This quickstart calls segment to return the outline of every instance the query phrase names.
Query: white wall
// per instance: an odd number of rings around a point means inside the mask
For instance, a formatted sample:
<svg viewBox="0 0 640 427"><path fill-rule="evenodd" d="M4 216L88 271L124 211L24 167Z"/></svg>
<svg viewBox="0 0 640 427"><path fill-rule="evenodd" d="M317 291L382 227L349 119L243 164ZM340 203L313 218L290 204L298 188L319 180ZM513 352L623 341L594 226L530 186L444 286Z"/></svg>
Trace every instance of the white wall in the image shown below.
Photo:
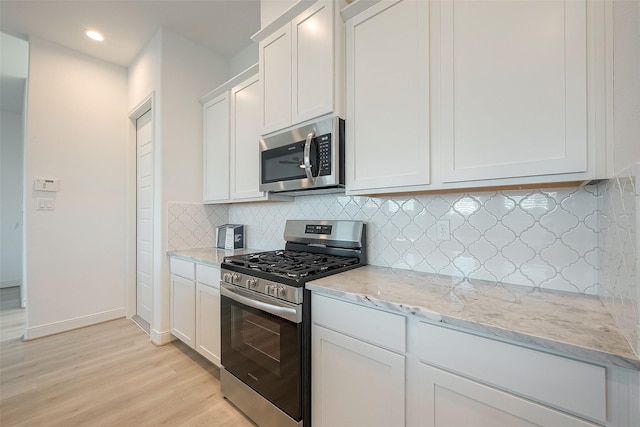
<svg viewBox="0 0 640 427"><path fill-rule="evenodd" d="M272 22L281 15L292 6L297 3L297 0L261 0L261 28L263 28Z"/></svg>
<svg viewBox="0 0 640 427"><path fill-rule="evenodd" d="M155 95L154 130L155 157L154 200L154 269L153 316L151 328L151 340L158 345L170 341L169 294L169 271L166 253L168 249L168 204L173 202L202 203L202 144L203 138L202 107L198 100L205 93L228 79L229 64L226 59L187 39L166 29L160 29L129 68L129 88L128 102L130 110L142 102L153 91ZM133 139L129 146L135 146Z"/></svg>
<svg viewBox="0 0 640 427"><path fill-rule="evenodd" d="M127 74L125 69L103 62L35 37L30 42L30 68L27 107L25 220L26 238L27 328L24 336L29 339L123 316L126 302L126 261L123 255L126 249L126 151L128 135L127 110ZM36 177L60 179L60 190L56 193L33 191L33 182ZM55 211L36 211L37 197L55 197Z"/></svg>
<svg viewBox="0 0 640 427"><path fill-rule="evenodd" d="M258 44L251 44L231 58L229 62L229 74L230 78L235 76L250 67L258 63L259 59L259 53Z"/></svg>
<svg viewBox="0 0 640 427"><path fill-rule="evenodd" d="M0 201L0 287L19 286L22 282L22 254L23 250L22 239L23 228L22 223L23 165L23 115L7 110L0 110Z"/></svg>

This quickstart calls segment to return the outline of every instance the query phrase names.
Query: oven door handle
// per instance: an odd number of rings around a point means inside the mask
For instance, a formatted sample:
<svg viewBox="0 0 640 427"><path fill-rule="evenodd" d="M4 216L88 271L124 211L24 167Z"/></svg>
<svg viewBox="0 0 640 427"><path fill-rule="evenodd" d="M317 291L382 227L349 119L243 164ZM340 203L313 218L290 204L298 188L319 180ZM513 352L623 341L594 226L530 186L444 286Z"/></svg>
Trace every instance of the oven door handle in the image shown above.
<svg viewBox="0 0 640 427"><path fill-rule="evenodd" d="M309 181L310 185L315 185L317 177L313 176L312 166L310 162L310 155L311 143L315 135L315 130L311 129L307 135L304 147L303 159L306 176Z"/></svg>
<svg viewBox="0 0 640 427"><path fill-rule="evenodd" d="M221 295L252 308L266 312L278 317L288 320L295 323L302 323L302 309L301 305L297 306L291 306L280 303L266 297L261 296L250 291L247 291L226 285L225 283L220 283L220 291Z"/></svg>

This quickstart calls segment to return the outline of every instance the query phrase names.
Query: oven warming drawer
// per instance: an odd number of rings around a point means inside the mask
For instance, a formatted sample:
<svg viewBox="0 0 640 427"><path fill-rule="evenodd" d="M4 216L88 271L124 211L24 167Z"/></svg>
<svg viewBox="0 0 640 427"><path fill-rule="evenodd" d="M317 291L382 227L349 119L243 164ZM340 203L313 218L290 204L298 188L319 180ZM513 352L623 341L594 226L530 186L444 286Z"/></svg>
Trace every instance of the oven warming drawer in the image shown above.
<svg viewBox="0 0 640 427"><path fill-rule="evenodd" d="M303 421L296 422L281 410L241 381L222 367L220 371L221 394L230 401L257 424L261 427L303 427Z"/></svg>

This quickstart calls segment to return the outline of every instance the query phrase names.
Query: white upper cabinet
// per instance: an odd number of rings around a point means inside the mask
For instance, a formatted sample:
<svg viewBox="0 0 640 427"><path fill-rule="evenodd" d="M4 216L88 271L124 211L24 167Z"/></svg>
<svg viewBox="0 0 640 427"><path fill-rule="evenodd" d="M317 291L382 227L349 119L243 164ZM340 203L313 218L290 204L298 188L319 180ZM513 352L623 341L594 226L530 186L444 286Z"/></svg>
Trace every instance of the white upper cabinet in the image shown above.
<svg viewBox="0 0 640 427"><path fill-rule="evenodd" d="M412 1L408 0L355 1L341 11L346 23L346 126L345 176L347 194L366 194L502 186L588 180L606 177L609 152L606 119L612 108L606 91L611 85L609 38L607 3L582 0L517 0L509 1L475 0Z"/></svg>
<svg viewBox="0 0 640 427"><path fill-rule="evenodd" d="M231 89L231 182L231 198L234 200L263 198L264 192L259 191L259 154L260 122L259 118L260 104L260 91L261 87L259 77L255 75Z"/></svg>
<svg viewBox="0 0 640 427"><path fill-rule="evenodd" d="M549 1L445 1L441 3L439 56L433 60L439 64L441 75L439 80L442 181L448 182L587 172L587 25L586 0L554 0Z"/></svg>
<svg viewBox="0 0 640 427"><path fill-rule="evenodd" d="M203 201L208 202L225 201L229 200L229 92L224 93L209 101L203 106L204 118L204 190Z"/></svg>
<svg viewBox="0 0 640 427"><path fill-rule="evenodd" d="M260 69L260 78L264 82L262 93L263 98L262 121L262 132L265 133L286 127L291 123L291 98L292 88L291 65L292 61L291 42L291 25L286 25L259 44L259 63L263 65Z"/></svg>
<svg viewBox="0 0 640 427"><path fill-rule="evenodd" d="M337 7L332 0L321 0L316 3L280 28L267 36L260 32L259 51L260 75L262 83L262 117L261 130L263 135L333 112L340 115L343 96L342 45L343 35L342 22L335 17Z"/></svg>
<svg viewBox="0 0 640 427"><path fill-rule="evenodd" d="M393 187L423 185L430 183L429 71L429 3L421 1L397 0L380 2L348 21L346 25L347 55L347 105L346 130L346 186L348 191L383 189Z"/></svg>
<svg viewBox="0 0 640 427"><path fill-rule="evenodd" d="M259 190L259 152L261 105L261 86L257 64L201 98L204 114L204 203L226 203L269 200L272 196ZM278 196L279 201L287 198Z"/></svg>

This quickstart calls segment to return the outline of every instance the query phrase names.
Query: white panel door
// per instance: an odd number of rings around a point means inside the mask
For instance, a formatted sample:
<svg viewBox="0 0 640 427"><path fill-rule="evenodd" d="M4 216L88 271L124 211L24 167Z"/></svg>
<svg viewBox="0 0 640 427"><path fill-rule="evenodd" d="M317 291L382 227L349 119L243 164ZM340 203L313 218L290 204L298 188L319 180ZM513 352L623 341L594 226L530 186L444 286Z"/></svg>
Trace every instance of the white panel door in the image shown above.
<svg viewBox="0 0 640 427"><path fill-rule="evenodd" d="M274 33L259 44L260 79L262 83L262 91L261 134L266 134L286 127L291 124L291 105L292 79L291 70L292 66L291 49L291 25L287 24L280 30Z"/></svg>
<svg viewBox="0 0 640 427"><path fill-rule="evenodd" d="M136 217L136 314L150 325L152 321L152 297L153 275L152 249L153 245L153 136L153 131L152 111L150 110L136 120L136 143L137 169L136 198L137 202Z"/></svg>
<svg viewBox="0 0 640 427"><path fill-rule="evenodd" d="M220 368L221 345L220 324L220 290L217 288L198 283L196 285L196 350L205 357Z"/></svg>
<svg viewBox="0 0 640 427"><path fill-rule="evenodd" d="M231 94L231 194L231 198L235 200L263 197L264 193L259 191L259 154L260 124L259 120L261 87L259 76L255 75L232 89Z"/></svg>
<svg viewBox="0 0 640 427"><path fill-rule="evenodd" d="M225 201L229 200L229 139L230 135L229 124L229 92L225 93L210 101L204 105L204 197L204 202Z"/></svg>
<svg viewBox="0 0 640 427"><path fill-rule="evenodd" d="M419 368L420 393L419 391L420 407L423 412L419 417L426 427L531 427L535 426L552 427L592 427L597 425L499 390L421 363Z"/></svg>
<svg viewBox="0 0 640 427"><path fill-rule="evenodd" d="M346 185L348 190L362 190L428 184L430 175L429 120L429 3L420 1L401 0L397 1L382 1L347 22L347 106Z"/></svg>
<svg viewBox="0 0 640 427"><path fill-rule="evenodd" d="M357 426L378 427L403 426L405 419L405 357L401 355L313 324L312 335L312 422L315 427L348 427Z"/></svg>
<svg viewBox="0 0 640 427"><path fill-rule="evenodd" d="M292 123L298 123L329 113L333 110L334 98L334 64L333 25L334 5L333 1L321 1L295 19L292 23Z"/></svg>
<svg viewBox="0 0 640 427"><path fill-rule="evenodd" d="M441 129L443 181L449 182L577 172L585 172L587 167L586 32L586 0L524 1L448 1L441 4L441 38L440 55L437 61L441 74L440 87Z"/></svg>

